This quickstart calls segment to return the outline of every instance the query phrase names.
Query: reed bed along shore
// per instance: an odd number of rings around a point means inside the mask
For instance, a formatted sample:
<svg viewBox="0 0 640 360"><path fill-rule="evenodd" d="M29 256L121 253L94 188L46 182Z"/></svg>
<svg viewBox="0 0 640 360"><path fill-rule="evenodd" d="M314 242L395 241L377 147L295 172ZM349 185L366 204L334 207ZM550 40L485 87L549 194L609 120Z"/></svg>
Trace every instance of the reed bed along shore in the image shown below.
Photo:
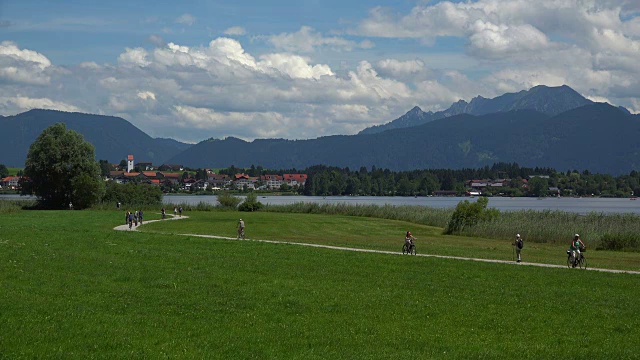
<svg viewBox="0 0 640 360"><path fill-rule="evenodd" d="M585 215L559 211L542 211L522 210L524 211L502 212L497 218L487 222L481 222L464 230L462 235L495 238L505 238L514 237L516 233L521 234L528 241L539 243L569 243L575 233L579 234L588 247L599 247L603 245L603 240L614 238L625 239L633 246L633 239L640 237L640 216L633 214L612 214L592 213ZM629 248L625 250L633 250Z"/></svg>
<svg viewBox="0 0 640 360"><path fill-rule="evenodd" d="M0 213L10 213L19 211L25 208L32 207L37 203L34 200L28 199L13 199L9 200L5 199L0 199Z"/></svg>
<svg viewBox="0 0 640 360"><path fill-rule="evenodd" d="M640 216L633 214L612 214L592 213L587 215L558 211L543 211L524 210L518 211L500 212L499 216L492 220L478 223L474 226L466 227L459 235L485 238L502 239L515 237L518 232L528 241L539 243L569 243L574 233L579 233L589 248L605 248L613 250L640 251ZM442 209L417 206L393 206L299 203L288 205L266 205L263 211L301 213L334 214L380 218L406 221L436 227L445 228L455 209Z"/></svg>
<svg viewBox="0 0 640 360"><path fill-rule="evenodd" d="M367 217L406 221L414 223L445 228L450 218L453 213L453 209L441 209L418 206L366 205L330 204L305 203L301 202L288 205L266 205L263 211L320 214L330 214Z"/></svg>

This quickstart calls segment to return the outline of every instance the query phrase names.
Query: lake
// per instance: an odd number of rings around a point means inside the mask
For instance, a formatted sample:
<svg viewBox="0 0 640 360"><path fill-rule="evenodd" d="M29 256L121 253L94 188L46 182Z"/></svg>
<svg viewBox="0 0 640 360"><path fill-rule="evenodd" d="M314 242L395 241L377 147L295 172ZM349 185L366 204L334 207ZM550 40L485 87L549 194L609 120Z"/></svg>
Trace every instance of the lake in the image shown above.
<svg viewBox="0 0 640 360"><path fill-rule="evenodd" d="M628 198L572 198L568 197L558 198L533 198L519 197L515 198L503 197L490 197L489 202L489 207L504 211L526 210L526 209L539 211L548 210L555 210L585 214L592 212L603 213L629 213L640 214L640 201L632 200ZM365 196L353 197L329 196L325 197L315 196L259 196L258 200L264 204L281 205L303 202L313 202L321 204L336 204L385 205L399 206L403 205L432 207L437 208L454 208L459 202L464 200L475 201L477 198L461 197L377 197ZM203 202L208 204L217 205L217 198L213 195L171 195L163 197L163 202L177 204L184 203L193 205ZM0 195L0 199L22 199L26 198L18 195Z"/></svg>
<svg viewBox="0 0 640 360"><path fill-rule="evenodd" d="M592 212L603 213L631 213L640 214L640 201L631 200L627 198L536 198L519 197L515 198L503 197L490 197L489 202L489 207L498 209L502 211L511 211L528 209L537 211L548 210L555 210L585 214ZM322 204L337 204L384 205L401 206L399 205L424 206L438 208L454 208L459 202L464 200L475 201L475 198L463 197L377 197L363 196L353 197L329 196L325 197L315 196L259 196L258 200L264 204L281 205L303 202L312 202ZM200 202L217 205L216 197L212 195L191 196L187 195L171 195L164 197L164 203L185 203L194 205Z"/></svg>

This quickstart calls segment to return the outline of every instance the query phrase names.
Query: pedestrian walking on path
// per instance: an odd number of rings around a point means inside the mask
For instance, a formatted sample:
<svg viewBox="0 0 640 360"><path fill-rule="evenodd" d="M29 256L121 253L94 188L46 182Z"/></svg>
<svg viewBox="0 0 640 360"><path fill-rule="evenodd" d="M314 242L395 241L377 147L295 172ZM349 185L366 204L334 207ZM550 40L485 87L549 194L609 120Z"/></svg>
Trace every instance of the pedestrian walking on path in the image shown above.
<svg viewBox="0 0 640 360"><path fill-rule="evenodd" d="M520 234L518 234L517 233L516 238L513 243L515 255L517 256L517 262L521 262L521 253L523 246L523 240Z"/></svg>

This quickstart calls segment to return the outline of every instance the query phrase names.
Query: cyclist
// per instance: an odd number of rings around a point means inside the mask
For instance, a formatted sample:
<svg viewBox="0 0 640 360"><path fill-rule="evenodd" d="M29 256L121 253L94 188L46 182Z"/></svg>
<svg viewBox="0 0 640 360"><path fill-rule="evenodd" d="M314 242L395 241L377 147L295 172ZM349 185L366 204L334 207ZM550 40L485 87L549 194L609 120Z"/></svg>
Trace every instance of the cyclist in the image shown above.
<svg viewBox="0 0 640 360"><path fill-rule="evenodd" d="M407 250L411 250L411 247L415 246L414 245L413 241L417 239L411 235L413 234L409 231L407 231L405 238L405 245L407 249Z"/></svg>
<svg viewBox="0 0 640 360"><path fill-rule="evenodd" d="M584 244L580 238L579 234L574 234L574 237L570 244L570 248L569 249L573 255L574 257L574 262L573 267L575 267L580 258L581 254L581 250L585 248Z"/></svg>

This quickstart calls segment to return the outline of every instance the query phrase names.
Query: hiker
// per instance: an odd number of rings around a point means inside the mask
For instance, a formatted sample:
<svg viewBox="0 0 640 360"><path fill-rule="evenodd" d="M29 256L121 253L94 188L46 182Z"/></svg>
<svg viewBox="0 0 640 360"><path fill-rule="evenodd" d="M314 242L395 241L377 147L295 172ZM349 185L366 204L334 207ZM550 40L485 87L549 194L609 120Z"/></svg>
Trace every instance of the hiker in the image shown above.
<svg viewBox="0 0 640 360"><path fill-rule="evenodd" d="M523 239L522 239L520 234L517 234L515 239L512 245L514 246L515 252L517 256L517 261L518 263L522 261L521 258L521 251L523 247Z"/></svg>
<svg viewBox="0 0 640 360"><path fill-rule="evenodd" d="M134 216L132 212L129 212L129 220L128 218L129 225L129 229L131 229L133 224L133 216Z"/></svg>
<svg viewBox="0 0 640 360"><path fill-rule="evenodd" d="M182 216L183 208L181 207L180 206L178 212L179 210L179 216L181 217Z"/></svg>
<svg viewBox="0 0 640 360"><path fill-rule="evenodd" d="M138 211L135 211L134 216L134 221L136 228L138 225L138 220L139 214L138 216Z"/></svg>
<svg viewBox="0 0 640 360"><path fill-rule="evenodd" d="M174 217L177 216L177 207L174 207Z"/></svg>
<svg viewBox="0 0 640 360"><path fill-rule="evenodd" d="M140 225L142 225L143 221L143 212L141 209L138 213L138 214Z"/></svg>
<svg viewBox="0 0 640 360"><path fill-rule="evenodd" d="M239 219L238 226L238 235L237 239L241 239L240 238L244 239L245 237L244 228L245 230L245 224L243 220L244 219Z"/></svg>
<svg viewBox="0 0 640 360"><path fill-rule="evenodd" d="M166 217L166 211L164 207L161 209L162 219L164 220Z"/></svg>

